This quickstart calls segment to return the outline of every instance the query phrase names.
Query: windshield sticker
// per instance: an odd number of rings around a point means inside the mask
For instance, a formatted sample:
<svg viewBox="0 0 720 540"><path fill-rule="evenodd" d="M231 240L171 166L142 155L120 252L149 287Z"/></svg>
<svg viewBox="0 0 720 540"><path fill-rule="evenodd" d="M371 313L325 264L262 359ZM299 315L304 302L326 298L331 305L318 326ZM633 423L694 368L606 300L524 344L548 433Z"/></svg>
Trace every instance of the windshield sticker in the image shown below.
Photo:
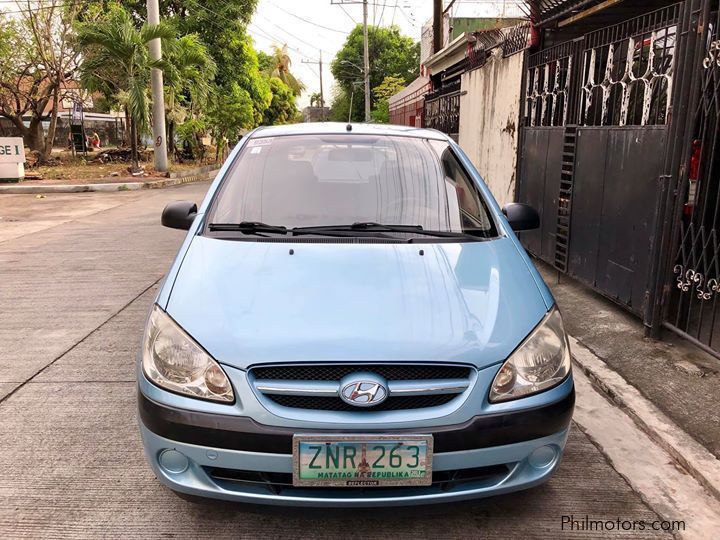
<svg viewBox="0 0 720 540"><path fill-rule="evenodd" d="M262 151L262 147L261 146L258 146L251 148L250 153L253 154L258 154Z"/></svg>
<svg viewBox="0 0 720 540"><path fill-rule="evenodd" d="M274 139L274 137L266 137L264 138L252 139L248 142L248 146L251 147L256 147L267 146L271 145Z"/></svg>

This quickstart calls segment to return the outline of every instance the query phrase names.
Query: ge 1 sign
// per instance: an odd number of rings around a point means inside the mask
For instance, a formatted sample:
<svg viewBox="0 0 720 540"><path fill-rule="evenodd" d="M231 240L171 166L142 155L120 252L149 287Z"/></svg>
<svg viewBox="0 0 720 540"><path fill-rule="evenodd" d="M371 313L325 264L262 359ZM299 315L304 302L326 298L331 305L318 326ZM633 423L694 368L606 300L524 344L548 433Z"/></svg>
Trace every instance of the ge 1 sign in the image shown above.
<svg viewBox="0 0 720 540"><path fill-rule="evenodd" d="M0 137L0 182L18 182L24 178L24 169L25 157L23 139L19 137L7 138Z"/></svg>

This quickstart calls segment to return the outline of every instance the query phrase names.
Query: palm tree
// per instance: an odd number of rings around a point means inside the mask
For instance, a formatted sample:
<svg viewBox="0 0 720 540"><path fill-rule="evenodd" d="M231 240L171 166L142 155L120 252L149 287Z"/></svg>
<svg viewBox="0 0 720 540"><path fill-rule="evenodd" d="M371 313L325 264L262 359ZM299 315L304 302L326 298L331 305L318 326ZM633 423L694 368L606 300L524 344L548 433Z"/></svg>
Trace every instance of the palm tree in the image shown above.
<svg viewBox="0 0 720 540"><path fill-rule="evenodd" d="M324 106L321 94L318 92L314 92L316 93L311 94L309 102L311 107L322 107Z"/></svg>
<svg viewBox="0 0 720 540"><path fill-rule="evenodd" d="M164 68L167 64L161 61L152 61L149 55L148 44L154 39L172 39L175 35L174 31L164 24L153 26L144 25L138 28L127 11L118 4L110 4L108 10L99 19L78 24L77 33L78 42L83 49L83 62L81 68L81 79L88 90L99 90L110 93L116 100L124 105L129 124L132 166L133 171L139 171L137 139L139 134L146 129L149 121L148 91L151 67Z"/></svg>
<svg viewBox="0 0 720 540"><path fill-rule="evenodd" d="M214 77L216 73L216 65L206 47L202 42L197 34L190 34L167 42L164 50L167 66L165 73L167 119L169 152L174 152L174 137L175 125L188 119L192 120L208 103Z"/></svg>
<svg viewBox="0 0 720 540"><path fill-rule="evenodd" d="M287 43L281 47L277 45L272 45L273 51L271 56L274 62L274 66L270 75L277 77L291 89L295 96L299 96L306 87L302 82L295 78L295 76L290 72L291 60L287 50Z"/></svg>

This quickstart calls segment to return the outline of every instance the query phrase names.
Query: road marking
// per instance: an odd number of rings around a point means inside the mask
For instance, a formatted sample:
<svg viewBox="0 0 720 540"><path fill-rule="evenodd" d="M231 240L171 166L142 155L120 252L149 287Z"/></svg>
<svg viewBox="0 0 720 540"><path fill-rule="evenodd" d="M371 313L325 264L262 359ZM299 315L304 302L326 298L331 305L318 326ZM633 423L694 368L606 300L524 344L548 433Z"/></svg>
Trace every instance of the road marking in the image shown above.
<svg viewBox="0 0 720 540"><path fill-rule="evenodd" d="M598 446L614 468L655 512L667 520L684 520L687 530L676 533L680 538L700 538L715 539L720 535L720 507L717 500L675 462L673 458L638 427L631 417L605 398L593 385L581 369L574 369L574 376L577 393L577 400L573 419L585 434Z"/></svg>

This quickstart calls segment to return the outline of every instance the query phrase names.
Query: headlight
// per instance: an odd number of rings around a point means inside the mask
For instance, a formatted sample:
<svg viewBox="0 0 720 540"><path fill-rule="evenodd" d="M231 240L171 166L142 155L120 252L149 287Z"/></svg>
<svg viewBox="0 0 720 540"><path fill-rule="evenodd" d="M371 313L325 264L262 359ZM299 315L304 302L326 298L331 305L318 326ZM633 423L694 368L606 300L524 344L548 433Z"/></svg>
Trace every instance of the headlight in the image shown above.
<svg viewBox="0 0 720 540"><path fill-rule="evenodd" d="M163 388L193 397L223 402L234 402L232 387L226 375L217 362L213 359L179 326L164 312L158 306L154 306L148 322L144 339L142 364L145 375L151 381Z"/></svg>
<svg viewBox="0 0 720 540"><path fill-rule="evenodd" d="M571 372L571 362L570 351L561 316L557 308L553 308L541 322L515 351L504 364L496 376L491 387L489 398L490 402L501 402L526 396L546 390L560 383Z"/></svg>

